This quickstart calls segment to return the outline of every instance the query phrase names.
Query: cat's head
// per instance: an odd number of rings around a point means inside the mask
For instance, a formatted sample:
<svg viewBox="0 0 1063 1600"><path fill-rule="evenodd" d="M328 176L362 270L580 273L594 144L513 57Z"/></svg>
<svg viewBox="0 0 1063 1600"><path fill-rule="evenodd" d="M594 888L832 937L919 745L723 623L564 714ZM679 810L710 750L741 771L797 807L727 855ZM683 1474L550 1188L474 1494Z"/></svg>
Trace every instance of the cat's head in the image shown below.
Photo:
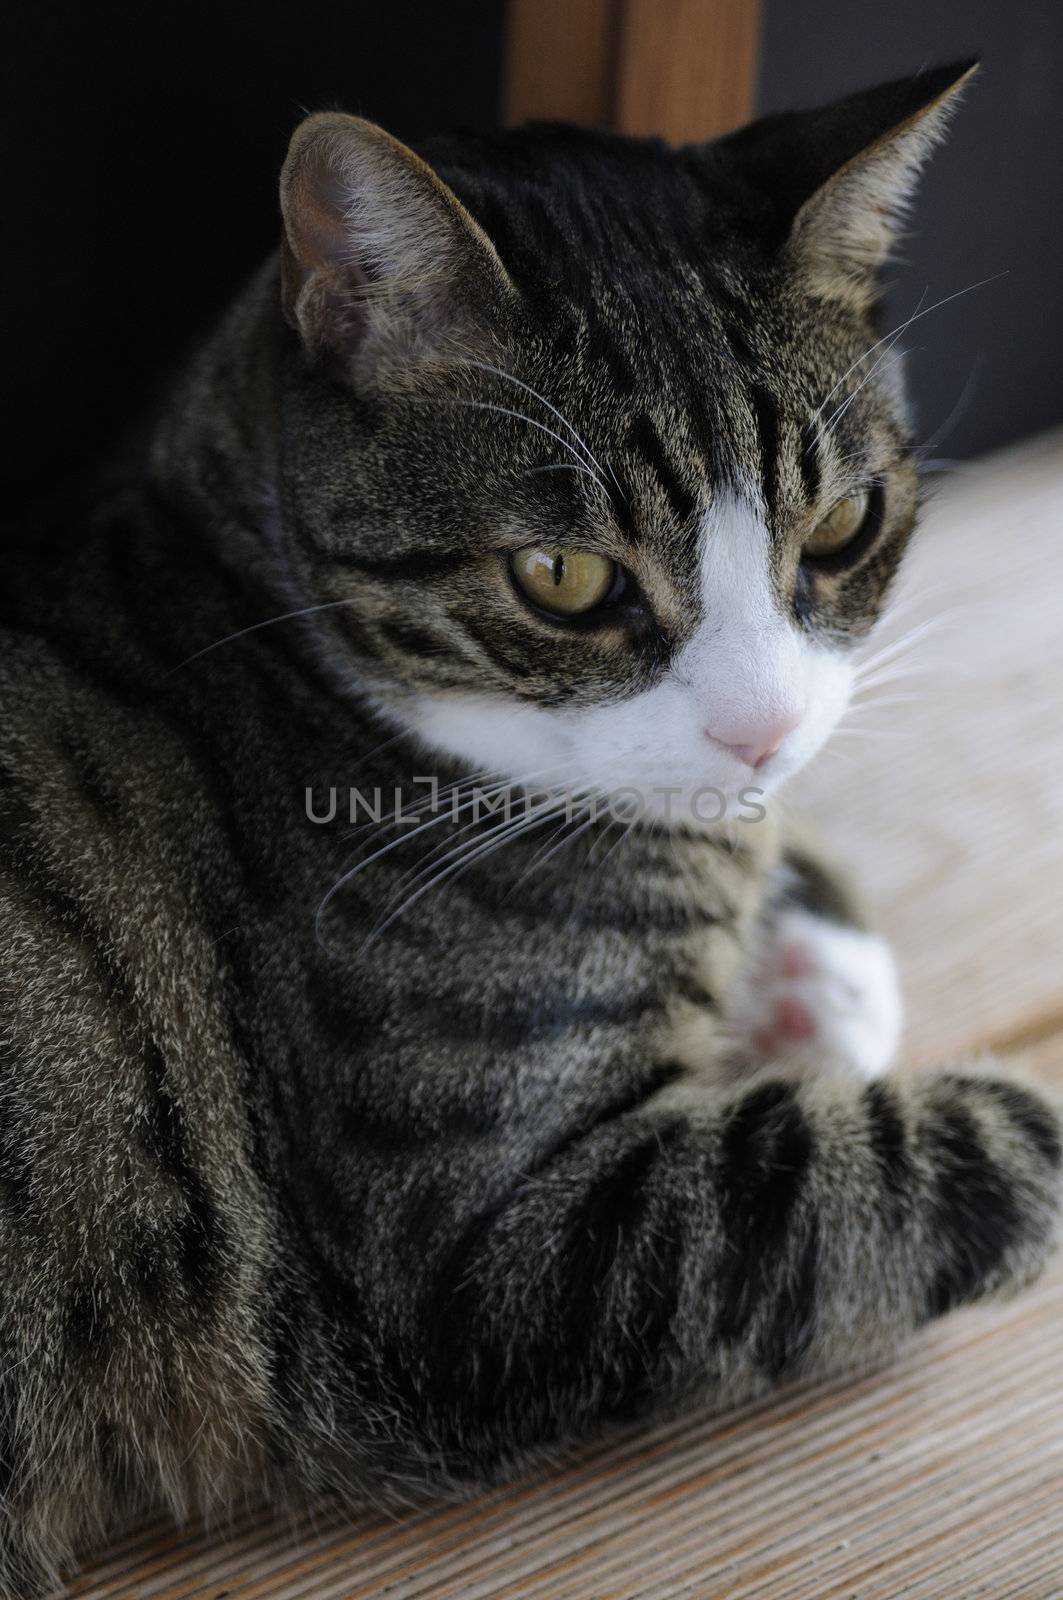
<svg viewBox="0 0 1063 1600"><path fill-rule="evenodd" d="M940 133L970 65L930 71L813 112L771 118L715 144L683 148L554 126L438 139L417 156L373 125L337 113L311 117L296 132L282 178L284 304L294 337L281 428L286 523L301 581L313 601L350 600L332 613L352 673L395 720L475 769L575 789L638 789L652 809L685 816L700 790L772 789L822 746L849 701L853 648L875 621L913 526L918 492L895 339L874 328L877 280L922 161Z"/></svg>

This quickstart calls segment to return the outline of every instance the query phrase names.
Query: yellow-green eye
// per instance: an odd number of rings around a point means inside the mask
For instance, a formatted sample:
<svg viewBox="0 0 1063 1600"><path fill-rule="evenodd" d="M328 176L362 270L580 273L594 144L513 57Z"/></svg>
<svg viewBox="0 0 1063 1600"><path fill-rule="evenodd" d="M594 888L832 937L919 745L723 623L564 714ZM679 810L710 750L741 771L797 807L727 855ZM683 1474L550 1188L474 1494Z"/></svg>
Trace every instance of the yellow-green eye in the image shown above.
<svg viewBox="0 0 1063 1600"><path fill-rule="evenodd" d="M818 524L804 544L803 554L814 557L829 555L839 552L857 536L863 526L868 510L868 494L862 491L838 502L823 520Z"/></svg>
<svg viewBox="0 0 1063 1600"><path fill-rule="evenodd" d="M511 558L512 571L517 582L530 600L541 609L560 616L577 616L592 610L608 598L616 579L616 564L608 558L594 552L570 548L529 546L518 551Z"/></svg>

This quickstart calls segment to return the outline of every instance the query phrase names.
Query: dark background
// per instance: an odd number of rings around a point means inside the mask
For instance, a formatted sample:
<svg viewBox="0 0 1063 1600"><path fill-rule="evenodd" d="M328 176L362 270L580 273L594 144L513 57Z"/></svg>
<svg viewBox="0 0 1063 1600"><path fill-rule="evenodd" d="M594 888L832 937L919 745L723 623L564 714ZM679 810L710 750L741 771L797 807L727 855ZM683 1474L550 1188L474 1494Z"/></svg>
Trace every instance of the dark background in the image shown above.
<svg viewBox="0 0 1063 1600"><path fill-rule="evenodd" d="M888 304L894 323L912 312L924 293L926 305L995 274L1006 274L922 318L900 342L912 351L908 365L923 439L932 439L948 427L939 449L949 457L965 457L1063 420L1063 319L1056 313L1063 277L1063 8L1058 0L906 0L871 5L864 0L765 0L759 110L768 111L826 100L874 81L901 75L930 62L980 54L984 63L955 119L947 143L936 152L923 178L905 246L890 276L895 282Z"/></svg>
<svg viewBox="0 0 1063 1600"><path fill-rule="evenodd" d="M497 119L504 18L501 0L216 0L157 5L40 0L6 10L0 49L6 68L0 107L5 168L0 332L5 368L4 468L12 485L36 493L120 450L158 402L186 352L273 244L277 233L276 177L290 131L305 110L339 106L371 116L407 139L451 123L490 124ZM1063 419L1063 319L1052 315L1063 278L1063 7L1055 0L891 0L889 7L844 0L765 0L760 110L814 103L933 61L981 51L986 65L926 179L889 304L895 319L984 278L1005 274L921 319L907 336L922 433L950 458L972 454Z"/></svg>

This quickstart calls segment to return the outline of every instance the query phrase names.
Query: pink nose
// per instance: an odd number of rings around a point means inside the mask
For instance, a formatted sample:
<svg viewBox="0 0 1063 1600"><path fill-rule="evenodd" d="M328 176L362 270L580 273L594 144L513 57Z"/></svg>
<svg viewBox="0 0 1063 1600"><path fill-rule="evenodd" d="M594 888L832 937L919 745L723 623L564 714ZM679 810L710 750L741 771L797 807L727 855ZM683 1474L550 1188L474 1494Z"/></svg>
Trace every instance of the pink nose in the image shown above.
<svg viewBox="0 0 1063 1600"><path fill-rule="evenodd" d="M717 732L706 730L710 738L723 745L751 768L759 768L778 752L788 734L796 728L802 719L803 712L796 712L762 722L722 728Z"/></svg>

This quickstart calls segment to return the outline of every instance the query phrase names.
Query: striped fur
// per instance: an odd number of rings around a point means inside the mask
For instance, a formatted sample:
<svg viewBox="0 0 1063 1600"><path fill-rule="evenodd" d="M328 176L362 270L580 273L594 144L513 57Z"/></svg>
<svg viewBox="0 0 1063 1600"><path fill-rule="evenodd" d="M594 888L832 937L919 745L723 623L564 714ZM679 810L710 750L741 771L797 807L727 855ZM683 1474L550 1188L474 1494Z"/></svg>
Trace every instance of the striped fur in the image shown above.
<svg viewBox="0 0 1063 1600"><path fill-rule="evenodd" d="M1 1556L8 1594L28 1594L85 1538L146 1501L217 1510L264 1491L282 1501L324 1490L382 1499L476 1486L607 1424L694 1395L719 1403L877 1354L934 1315L1032 1277L1053 1241L1059 1193L1059 1123L1034 1089L959 1071L863 1084L731 1072L722 1011L785 868L793 896L848 917L846 893L766 822L742 829L587 826L556 841L547 822L467 859L434 893L391 918L425 866L487 840L496 820L450 816L353 840L346 822L312 823L304 797L351 785L421 803L420 775L467 781L468 769L409 730L403 707L471 692L516 711L619 705L666 674L701 621L699 532L706 506L725 492L752 495L770 533L773 592L807 634L842 648L873 624L911 528L918 491L892 369L861 385L873 333L863 299L833 295L803 254L813 199L836 172L872 143L879 184L887 131L936 107L957 75L944 71L841 106L785 127L786 173L770 170L777 127L687 152L564 129L438 140L429 167L376 142L358 183L386 157L391 207L416 190L418 227L374 237L375 256L306 255L304 166L288 190L283 296L276 263L251 285L177 397L142 482L88 516L62 515L23 544L2 591L0 1128ZM499 577L499 548L559 534L612 551L637 577L644 600L603 630L564 629L520 611ZM850 486L854 471L877 484L872 534L853 564L812 572L797 561L802 530ZM553 414L498 371L547 396L609 468L603 486L576 469ZM422 279L417 252L438 227L446 244Z"/></svg>

